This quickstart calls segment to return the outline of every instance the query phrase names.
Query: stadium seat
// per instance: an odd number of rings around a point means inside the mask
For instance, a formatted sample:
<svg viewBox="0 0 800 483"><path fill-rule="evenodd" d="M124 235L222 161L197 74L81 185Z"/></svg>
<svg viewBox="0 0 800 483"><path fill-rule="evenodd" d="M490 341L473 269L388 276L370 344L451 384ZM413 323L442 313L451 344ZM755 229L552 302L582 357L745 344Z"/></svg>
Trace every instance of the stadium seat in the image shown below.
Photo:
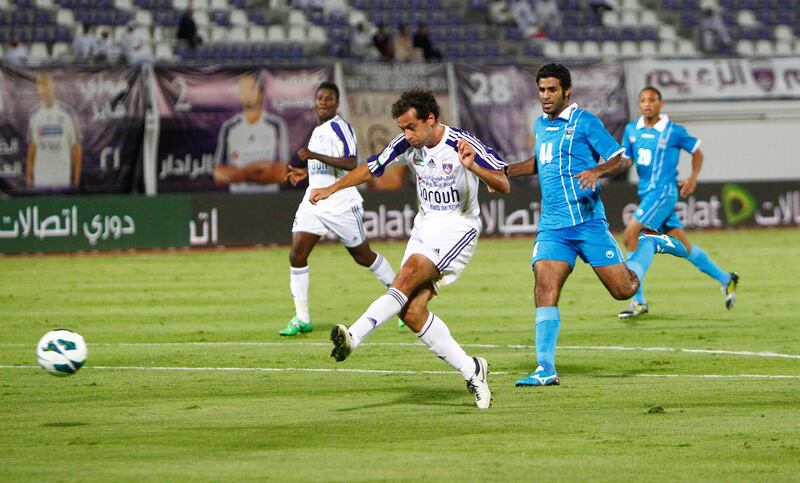
<svg viewBox="0 0 800 483"><path fill-rule="evenodd" d="M215 26L210 27L210 41L213 45L213 43L223 42L227 41L227 30L223 27Z"/></svg>
<svg viewBox="0 0 800 483"><path fill-rule="evenodd" d="M129 11L134 9L131 0L114 0L114 4L113 2L114 7L118 10Z"/></svg>
<svg viewBox="0 0 800 483"><path fill-rule="evenodd" d="M53 44L51 58L55 60L58 59L62 59L69 56L71 52L70 46L65 42L57 42Z"/></svg>
<svg viewBox="0 0 800 483"><path fill-rule="evenodd" d="M601 21L602 25L612 28L618 28L620 25L620 21L617 12L613 11L604 11L602 14Z"/></svg>
<svg viewBox="0 0 800 483"><path fill-rule="evenodd" d="M248 32L248 40L253 43L258 42L267 42L267 31L266 27L254 25L249 27Z"/></svg>
<svg viewBox="0 0 800 483"><path fill-rule="evenodd" d="M576 41L566 41L562 43L561 50L561 56L567 58L573 59L581 57L581 53L580 44Z"/></svg>
<svg viewBox="0 0 800 483"><path fill-rule="evenodd" d="M316 44L325 44L327 41L327 36L326 31L323 27L317 26L308 26L308 34L307 38L308 42Z"/></svg>
<svg viewBox="0 0 800 483"><path fill-rule="evenodd" d="M174 9L180 11L184 11L189 6L190 2L189 0L172 0L172 5Z"/></svg>
<svg viewBox="0 0 800 483"><path fill-rule="evenodd" d="M676 29L671 25L664 24L658 27L658 37L662 40L669 40L671 41L677 39Z"/></svg>
<svg viewBox="0 0 800 483"><path fill-rule="evenodd" d="M760 57L768 57L773 55L774 51L773 45L771 41L762 39L763 40L757 40L754 47L754 55Z"/></svg>
<svg viewBox="0 0 800 483"><path fill-rule="evenodd" d="M787 25L777 25L774 29L773 35L776 40L794 40L794 34L791 28Z"/></svg>
<svg viewBox="0 0 800 483"><path fill-rule="evenodd" d="M749 10L740 10L737 14L736 18L737 22L740 26L747 27L751 28L759 26L759 23L755 16L753 12Z"/></svg>
<svg viewBox="0 0 800 483"><path fill-rule="evenodd" d="M229 18L231 25L246 26L249 24L247 14L243 10L237 9L231 9L230 12L230 16Z"/></svg>
<svg viewBox="0 0 800 483"><path fill-rule="evenodd" d="M227 0L211 0L209 4L210 9L213 10L227 10L230 8Z"/></svg>
<svg viewBox="0 0 800 483"><path fill-rule="evenodd" d="M244 43L248 41L248 33L246 28L241 26L234 26L229 29L227 38L229 42Z"/></svg>
<svg viewBox="0 0 800 483"><path fill-rule="evenodd" d="M629 40L625 40L620 43L620 56L624 58L634 58L639 56L639 46L637 41Z"/></svg>
<svg viewBox="0 0 800 483"><path fill-rule="evenodd" d="M778 40L775 42L774 53L777 56L792 56L793 54L792 42L789 40Z"/></svg>
<svg viewBox="0 0 800 483"><path fill-rule="evenodd" d="M658 46L658 52L659 56L666 58L672 58L677 56L677 50L674 41L670 40L662 40Z"/></svg>
<svg viewBox="0 0 800 483"><path fill-rule="evenodd" d="M37 8L42 9L50 9L54 7L53 1L51 0L35 0L34 4Z"/></svg>
<svg viewBox="0 0 800 483"><path fill-rule="evenodd" d="M67 27L71 27L75 25L75 22L73 14L71 10L62 9L57 12L56 17L56 22L58 25L62 25Z"/></svg>
<svg viewBox="0 0 800 483"><path fill-rule="evenodd" d="M634 11L623 11L620 17L620 26L625 27L637 27L639 24L638 12Z"/></svg>
<svg viewBox="0 0 800 483"><path fill-rule="evenodd" d="M36 42L31 44L29 57L40 62L44 62L49 60L49 55L48 51L47 46L44 42Z"/></svg>
<svg viewBox="0 0 800 483"><path fill-rule="evenodd" d="M291 26L295 25L304 26L308 23L306 16L302 11L298 10L291 10L289 13L287 23Z"/></svg>
<svg viewBox="0 0 800 483"><path fill-rule="evenodd" d="M152 24L152 15L150 11L146 10L136 10L134 19L140 26L149 28Z"/></svg>
<svg viewBox="0 0 800 483"><path fill-rule="evenodd" d="M651 10L645 10L640 12L639 21L639 25L643 27L658 27L661 23L658 18L655 12Z"/></svg>
<svg viewBox="0 0 800 483"><path fill-rule="evenodd" d="M176 59L171 45L165 42L160 43L156 44L155 55L156 60L172 61Z"/></svg>
<svg viewBox="0 0 800 483"><path fill-rule="evenodd" d="M642 8L640 5L638 0L621 0L620 3L620 8L623 10L630 10L637 11L641 9Z"/></svg>
<svg viewBox="0 0 800 483"><path fill-rule="evenodd" d="M545 58L550 59L558 59L561 55L561 50L559 42L549 41L545 41L543 47L542 52Z"/></svg>
<svg viewBox="0 0 800 483"><path fill-rule="evenodd" d="M268 28L267 33L267 41L271 43L280 43L286 41L286 33L282 25L273 25Z"/></svg>
<svg viewBox="0 0 800 483"><path fill-rule="evenodd" d="M288 41L293 42L304 43L306 40L306 28L301 25L291 25L289 28L287 37Z"/></svg>
<svg viewBox="0 0 800 483"><path fill-rule="evenodd" d="M369 23L366 15L363 11L359 10L352 9L348 14L348 22L351 26L355 26L359 23Z"/></svg>
<svg viewBox="0 0 800 483"><path fill-rule="evenodd" d="M201 12L209 10L209 4L208 0L190 0L190 3L195 13L199 11Z"/></svg>
<svg viewBox="0 0 800 483"><path fill-rule="evenodd" d="M794 45L793 49L794 51L794 55L796 55L800 56L800 39L796 39L795 41L794 39Z"/></svg>
<svg viewBox="0 0 800 483"><path fill-rule="evenodd" d="M203 10L204 11L194 11L193 17L198 28L209 26L210 22L208 12Z"/></svg>
<svg viewBox="0 0 800 483"><path fill-rule="evenodd" d="M649 58L656 57L658 53L657 43L654 41L650 41L649 40L640 42L639 47L639 52L640 56Z"/></svg>
<svg viewBox="0 0 800 483"><path fill-rule="evenodd" d="M594 59L602 57L601 56L600 44L596 41L591 40L589 41L584 41L582 45L582 57L586 58Z"/></svg>
<svg viewBox="0 0 800 483"><path fill-rule="evenodd" d="M697 57L698 55L697 49L695 45L692 41L685 39L679 39L677 43L677 52L679 56L684 57Z"/></svg>
<svg viewBox="0 0 800 483"><path fill-rule="evenodd" d="M739 40L736 44L736 50L738 54L744 57L751 57L754 53L754 49L753 42L749 40Z"/></svg>
<svg viewBox="0 0 800 483"><path fill-rule="evenodd" d="M614 41L603 41L601 45L601 55L606 58L615 59L620 56L619 47L618 43Z"/></svg>

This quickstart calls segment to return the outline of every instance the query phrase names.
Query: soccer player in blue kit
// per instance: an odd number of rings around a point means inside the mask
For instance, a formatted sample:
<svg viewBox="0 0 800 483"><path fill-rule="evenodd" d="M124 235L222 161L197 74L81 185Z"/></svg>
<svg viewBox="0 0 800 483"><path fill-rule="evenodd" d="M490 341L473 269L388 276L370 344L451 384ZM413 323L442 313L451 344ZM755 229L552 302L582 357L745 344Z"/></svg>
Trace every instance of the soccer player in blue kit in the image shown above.
<svg viewBox="0 0 800 483"><path fill-rule="evenodd" d="M619 300L628 299L635 293L656 252L685 257L687 251L678 240L662 234L641 234L638 250L625 262L619 247L609 231L598 183L600 176L610 176L623 172L626 168L621 156L624 150L607 131L598 117L569 102L571 91L571 73L561 64L547 64L536 75L540 101L544 114L536 120L534 127L535 141L534 156L521 163L508 165L508 177L538 174L542 195L542 211L532 259L535 282L534 294L536 306L536 349L538 366L533 373L517 381L516 386L544 386L561 384L555 368L555 352L560 323L558 302L561 290L578 256L590 265L613 297ZM604 164L597 164L600 156L607 160Z"/></svg>
<svg viewBox="0 0 800 483"><path fill-rule="evenodd" d="M653 87L645 87L639 93L639 106L642 116L626 125L623 136L624 158L635 165L639 179L638 185L639 205L625 230L623 240L628 251L636 250L638 235L644 227L665 233L681 241L688 251L686 258L700 270L719 282L724 295L726 308L731 309L735 301L735 291L739 277L736 272L726 272L719 268L698 245L690 244L674 206L679 196L688 197L694 192L704 156L699 148L700 140L690 135L684 127L671 121L667 115L661 113L664 103L659 90ZM617 314L621 318L637 317L649 311L643 291L643 279L640 286L627 308ZM678 163L681 149L692 154L692 174L684 181L678 182Z"/></svg>

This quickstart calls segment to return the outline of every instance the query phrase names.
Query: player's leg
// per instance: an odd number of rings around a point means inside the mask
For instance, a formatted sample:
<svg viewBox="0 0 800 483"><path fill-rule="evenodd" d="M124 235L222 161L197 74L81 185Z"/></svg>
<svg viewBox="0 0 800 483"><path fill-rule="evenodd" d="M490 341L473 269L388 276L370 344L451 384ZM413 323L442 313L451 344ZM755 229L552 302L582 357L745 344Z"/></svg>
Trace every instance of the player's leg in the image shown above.
<svg viewBox="0 0 800 483"><path fill-rule="evenodd" d="M388 288L394 279L395 274L389 262L379 253L372 250L367 239L362 244L352 247L346 247L348 251L356 262L360 265L368 268L382 284Z"/></svg>
<svg viewBox="0 0 800 483"><path fill-rule="evenodd" d="M641 222L634 217L632 217L625 229L623 235L623 242L627 251L630 253L634 252L638 246L638 241L639 235L644 226Z"/></svg>
<svg viewBox="0 0 800 483"><path fill-rule="evenodd" d="M648 309L644 292L644 285L643 280L640 280L639 288L634 295L628 306L617 315L621 318L625 318L634 317L642 314L647 313ZM640 232L644 227L640 221L633 216L623 232L623 242L628 253L633 253L638 247L638 240Z"/></svg>
<svg viewBox="0 0 800 483"><path fill-rule="evenodd" d="M300 333L313 331L309 308L308 295L310 276L309 277L308 257L321 236L312 233L304 232L293 232L292 245L290 252L290 288L295 307L295 315L284 328L278 332L283 336L294 336Z"/></svg>
<svg viewBox="0 0 800 483"><path fill-rule="evenodd" d="M456 369L466 381L468 390L475 395L477 406L481 409L487 409L491 404L491 392L488 385L488 365L484 358L469 356L455 340L444 321L428 310L427 303L437 293L433 282L427 282L421 286L409 297L409 301L400 313L400 317L422 342L426 344L433 353Z"/></svg>
<svg viewBox="0 0 800 483"><path fill-rule="evenodd" d="M691 244L688 239L685 232L682 228L673 228L666 232L669 235L681 241L688 250L688 254L686 258L702 272L706 274L720 283L722 292L725 296L725 305L728 309L732 308L735 301L735 291L739 277L736 272L726 272L719 267L707 254L700 246Z"/></svg>
<svg viewBox="0 0 800 483"><path fill-rule="evenodd" d="M408 301L408 294L413 294L417 288L426 283L435 281L439 276L439 271L432 261L420 254L411 254L404 262L387 293L376 299L358 319L348 328L342 324L338 324L332 329L331 338L334 344L334 348L331 354L337 361L343 361L374 330L393 317L399 314Z"/></svg>

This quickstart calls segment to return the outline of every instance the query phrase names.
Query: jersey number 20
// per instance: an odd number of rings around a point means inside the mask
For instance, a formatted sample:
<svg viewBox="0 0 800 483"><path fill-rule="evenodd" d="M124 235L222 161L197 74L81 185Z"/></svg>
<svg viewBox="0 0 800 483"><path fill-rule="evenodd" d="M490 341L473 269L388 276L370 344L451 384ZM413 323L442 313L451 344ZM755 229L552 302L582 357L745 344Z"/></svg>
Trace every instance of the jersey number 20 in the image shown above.
<svg viewBox="0 0 800 483"><path fill-rule="evenodd" d="M644 166L650 166L652 159L652 151L646 148L639 148L637 152L637 164Z"/></svg>

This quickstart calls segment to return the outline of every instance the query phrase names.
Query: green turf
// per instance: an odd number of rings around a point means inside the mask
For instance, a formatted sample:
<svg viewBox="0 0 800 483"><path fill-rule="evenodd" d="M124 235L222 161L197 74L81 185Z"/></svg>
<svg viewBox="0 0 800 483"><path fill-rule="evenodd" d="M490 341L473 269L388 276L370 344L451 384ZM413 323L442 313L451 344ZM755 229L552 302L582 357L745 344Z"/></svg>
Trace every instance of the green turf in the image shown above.
<svg viewBox="0 0 800 483"><path fill-rule="evenodd" d="M563 290L558 360L562 387L516 389L512 383L534 367L530 240L482 240L463 278L443 291L431 306L470 353L486 356L492 368L493 408L478 412L460 377L426 350L409 331L389 322L343 364L330 360L327 334L334 323L354 320L383 290L368 271L354 264L339 245L320 246L311 258L313 332L290 339L277 336L294 311L288 291L288 248L237 251L0 258L0 365L35 366L35 343L45 331L62 326L81 332L90 346L88 366L70 378L55 378L35 367L0 368L0 481L246 481L250 480L363 481L388 480L419 481L788 481L800 479L800 351L797 295L800 230L689 233L724 268L738 271L742 276L736 308L726 312L717 284L685 262L659 255L648 277L649 315L633 321L620 321L615 315L626 304L612 299L588 267L579 264ZM666 348L781 353L795 358L685 352ZM388 243L374 245L397 267L405 245ZM410 371L402 374L308 371L303 369L356 369ZM701 375L785 375L797 378L705 378ZM664 349L619 351L604 346ZM204 368L299 370L209 370ZM141 370L155 367L199 370Z"/></svg>

